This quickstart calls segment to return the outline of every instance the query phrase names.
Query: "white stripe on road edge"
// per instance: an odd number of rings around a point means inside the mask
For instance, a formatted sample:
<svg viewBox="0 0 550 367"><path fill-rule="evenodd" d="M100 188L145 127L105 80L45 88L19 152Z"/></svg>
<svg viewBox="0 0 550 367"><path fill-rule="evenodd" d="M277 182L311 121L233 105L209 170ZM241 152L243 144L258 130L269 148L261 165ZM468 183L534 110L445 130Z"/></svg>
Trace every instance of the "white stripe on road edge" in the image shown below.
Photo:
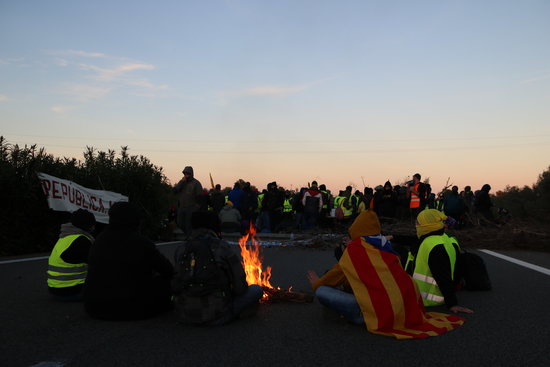
<svg viewBox="0 0 550 367"><path fill-rule="evenodd" d="M41 256L43 257L39 257L27 258L10 260L0 261L0 265L4 264L15 263L23 262L40 260L47 259L50 257L48 256Z"/></svg>
<svg viewBox="0 0 550 367"><path fill-rule="evenodd" d="M170 242L161 242L156 244L156 246L161 246L170 245L181 244L184 242L182 241L172 241Z"/></svg>
<svg viewBox="0 0 550 367"><path fill-rule="evenodd" d="M524 261L520 260L504 255L488 250L478 250L485 253L502 259L516 264L544 274L550 276L550 269L546 269L546 268L528 263Z"/></svg>
<svg viewBox="0 0 550 367"><path fill-rule="evenodd" d="M42 256L38 257L26 258L1 261L0 260L0 265L14 263L26 262L31 261L35 261L47 259L50 257L48 256ZM165 242L157 243L156 246L160 246L171 245L180 244L183 242L181 241L173 241L171 242Z"/></svg>

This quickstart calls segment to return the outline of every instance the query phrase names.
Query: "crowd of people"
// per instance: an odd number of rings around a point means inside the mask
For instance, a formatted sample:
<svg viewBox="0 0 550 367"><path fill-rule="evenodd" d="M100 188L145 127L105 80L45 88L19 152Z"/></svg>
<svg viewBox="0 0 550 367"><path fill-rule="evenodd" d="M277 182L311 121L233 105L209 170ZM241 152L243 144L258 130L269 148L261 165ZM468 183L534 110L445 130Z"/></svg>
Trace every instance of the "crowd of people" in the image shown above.
<svg viewBox="0 0 550 367"><path fill-rule="evenodd" d="M389 181L374 188L366 187L361 191L348 186L335 195L323 184L319 184L315 181L297 191L290 191L278 186L275 181L268 184L261 192L249 182L237 181L232 188L221 189L219 184L210 190L204 189L198 180L194 179L192 167L186 167L183 172L185 177L174 187L174 192L179 195L179 204L177 208L177 224L185 233L189 233L189 225L184 220L193 211L212 211L220 216L223 232L245 232L252 222L262 232L300 231L321 228L327 229L336 227L345 228L364 210L373 209L380 218L410 219L413 223L419 212L427 208L439 210L455 221L455 227L494 221L491 198L489 194L491 187L487 184L474 193L469 185L459 192L458 185L437 194L433 192L430 184L421 182L421 174L414 174L412 180L403 185L394 185Z"/></svg>
<svg viewBox="0 0 550 367"><path fill-rule="evenodd" d="M446 306L450 312L473 313L471 309L459 305L456 294L465 270L458 240L446 233L446 229L461 218L457 202L470 202L483 215L483 205L490 209L489 185L485 185L474 200L470 200L471 189L459 194L456 186L440 200L442 207L430 207L430 190L417 173L405 189L409 208L415 219L416 237L382 234L379 216L395 217L401 193L387 181L384 186L353 193L350 186L334 197L325 187L313 181L310 186L290 195L272 181L262 193L255 192L249 183L238 182L225 194L217 187L208 195L203 194L202 185L194 178L192 167L186 167L183 172L186 177L173 189L181 195L177 214L178 224L188 237L176 251L173 263L161 254L152 241L139 233L141 215L136 206L128 202L117 202L109 209L109 224L95 238L91 235L96 220L90 212L80 209L73 213L70 222L62 226L60 236L49 258L47 283L50 294L58 301L83 301L86 312L93 318L108 320L133 320L151 317L175 308L180 322L205 325L221 325L236 319L254 315L264 290L258 285L247 283L243 266L238 255L222 238L222 231L240 231L242 223L253 221L264 231L276 231L289 213L293 214L291 224L307 230L326 224L325 219L330 218L347 225L349 240L345 246L337 246L335 253L337 263L321 277L311 270L307 275L319 302L342 315L352 323L365 324L371 332L402 338L434 336L453 329L463 324L463 318L425 311L425 306Z"/></svg>

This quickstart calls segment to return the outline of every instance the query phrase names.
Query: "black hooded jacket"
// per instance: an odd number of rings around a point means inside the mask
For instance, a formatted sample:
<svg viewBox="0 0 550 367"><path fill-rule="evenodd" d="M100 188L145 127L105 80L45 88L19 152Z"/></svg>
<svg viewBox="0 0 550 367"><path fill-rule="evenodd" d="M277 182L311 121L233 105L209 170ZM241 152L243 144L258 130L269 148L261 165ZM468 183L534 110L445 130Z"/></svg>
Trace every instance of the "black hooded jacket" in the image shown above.
<svg viewBox="0 0 550 367"><path fill-rule="evenodd" d="M116 203L109 212L109 225L100 233L91 249L88 262L89 266L84 295L85 302L106 302L129 301L142 299L153 284L153 277L157 274L170 278L174 272L172 265L158 250L150 240L139 234L138 230L140 218L137 212L129 205L116 205L121 203Z"/></svg>

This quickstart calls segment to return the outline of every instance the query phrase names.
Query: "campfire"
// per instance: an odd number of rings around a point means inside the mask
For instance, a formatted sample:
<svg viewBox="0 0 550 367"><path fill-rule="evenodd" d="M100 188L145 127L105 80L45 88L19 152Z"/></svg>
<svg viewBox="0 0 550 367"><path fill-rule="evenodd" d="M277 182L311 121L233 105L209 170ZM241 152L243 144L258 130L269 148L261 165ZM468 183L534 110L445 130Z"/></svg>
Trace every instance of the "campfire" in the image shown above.
<svg viewBox="0 0 550 367"><path fill-rule="evenodd" d="M246 274L246 280L248 284L256 284L261 286L264 290L261 302L266 303L274 301L280 301L284 300L296 302L311 302L313 298L312 295L297 292L293 292L291 286L287 291L278 287L274 287L270 282L272 268L269 265L265 270L262 263L263 259L261 252L261 247L259 243L256 239L256 229L251 222L249 232L239 239L239 245L241 250L242 264ZM250 239L251 245L248 244Z"/></svg>

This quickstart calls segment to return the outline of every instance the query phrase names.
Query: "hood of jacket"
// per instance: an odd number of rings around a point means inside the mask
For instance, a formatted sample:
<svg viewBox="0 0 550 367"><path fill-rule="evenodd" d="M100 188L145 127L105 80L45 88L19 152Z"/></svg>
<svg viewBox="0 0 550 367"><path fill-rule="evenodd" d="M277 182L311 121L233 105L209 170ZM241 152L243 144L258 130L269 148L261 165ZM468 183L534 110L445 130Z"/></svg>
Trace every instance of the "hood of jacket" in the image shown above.
<svg viewBox="0 0 550 367"><path fill-rule="evenodd" d="M91 238L93 238L91 234L75 226L71 223L70 222L68 223L62 224L60 228L60 238L65 237L69 235L82 234L87 236Z"/></svg>

